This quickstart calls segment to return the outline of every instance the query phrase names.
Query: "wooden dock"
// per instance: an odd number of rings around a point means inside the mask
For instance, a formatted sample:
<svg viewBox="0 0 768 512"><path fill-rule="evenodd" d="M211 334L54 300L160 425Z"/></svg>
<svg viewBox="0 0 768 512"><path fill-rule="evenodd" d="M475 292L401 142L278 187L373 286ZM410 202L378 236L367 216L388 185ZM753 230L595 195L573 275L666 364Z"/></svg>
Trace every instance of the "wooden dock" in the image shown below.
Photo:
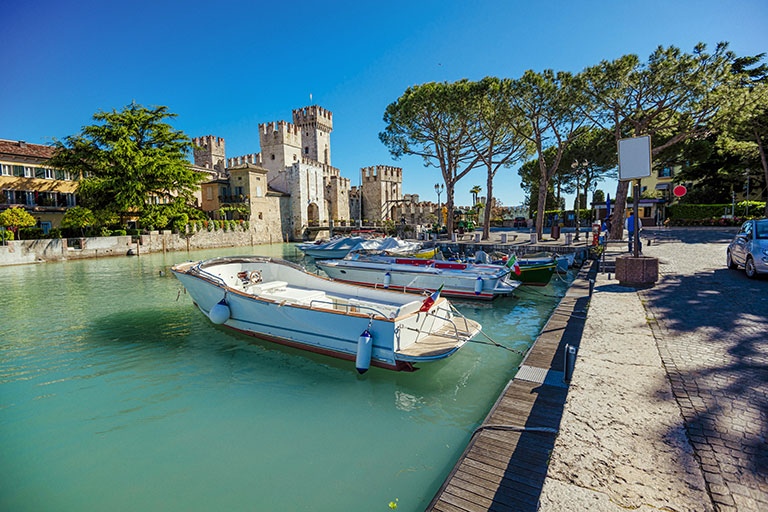
<svg viewBox="0 0 768 512"><path fill-rule="evenodd" d="M568 389L563 380L565 345L579 347L589 300L589 279L593 278L598 269L595 261L584 266L525 357L515 378L509 382L426 510L443 512L516 511L537 511L539 495L547 472L549 458L559 426Z"/></svg>

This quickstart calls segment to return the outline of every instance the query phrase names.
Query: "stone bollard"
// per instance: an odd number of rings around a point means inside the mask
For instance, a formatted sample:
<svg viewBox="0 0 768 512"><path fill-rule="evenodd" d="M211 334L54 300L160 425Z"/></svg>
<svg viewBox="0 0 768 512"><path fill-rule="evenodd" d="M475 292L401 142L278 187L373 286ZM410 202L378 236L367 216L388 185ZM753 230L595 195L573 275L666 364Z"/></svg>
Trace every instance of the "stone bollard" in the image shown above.
<svg viewBox="0 0 768 512"><path fill-rule="evenodd" d="M573 238L573 234L569 233L566 233L565 236L565 245L571 245L572 243Z"/></svg>
<svg viewBox="0 0 768 512"><path fill-rule="evenodd" d="M504 234L501 234L501 242L502 244L506 244L507 243L507 239L508 235L506 233L502 233Z"/></svg>
<svg viewBox="0 0 768 512"><path fill-rule="evenodd" d="M454 231L451 235L451 240L452 242L456 242L456 236L457 236L455 232Z"/></svg>
<svg viewBox="0 0 768 512"><path fill-rule="evenodd" d="M480 241L480 233L475 233L474 238L475 243L479 243Z"/></svg>
<svg viewBox="0 0 768 512"><path fill-rule="evenodd" d="M536 233L531 233L530 236L530 243L533 244L537 244L538 242Z"/></svg>

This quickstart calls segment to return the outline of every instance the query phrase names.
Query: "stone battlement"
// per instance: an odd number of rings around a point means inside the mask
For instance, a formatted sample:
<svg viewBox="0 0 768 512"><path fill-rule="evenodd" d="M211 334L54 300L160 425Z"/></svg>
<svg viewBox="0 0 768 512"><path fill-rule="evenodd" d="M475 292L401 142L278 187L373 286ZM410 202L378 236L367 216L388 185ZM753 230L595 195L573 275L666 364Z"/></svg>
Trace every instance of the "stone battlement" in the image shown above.
<svg viewBox="0 0 768 512"><path fill-rule="evenodd" d="M402 168L383 165L378 165L374 166L366 167L361 168L362 177L364 181L377 181L398 182L402 182Z"/></svg>
<svg viewBox="0 0 768 512"><path fill-rule="evenodd" d="M277 122L261 123L258 125L261 134L266 135L272 134L276 132L283 135L300 135L300 128L294 124L284 121L275 121Z"/></svg>
<svg viewBox="0 0 768 512"><path fill-rule="evenodd" d="M226 160L226 164L227 168L231 168L237 166L248 163L256 165L262 165L261 157L261 153L253 153L250 154L229 158Z"/></svg>
<svg viewBox="0 0 768 512"><path fill-rule="evenodd" d="M333 116L332 112L317 105L313 105L293 110L292 112L293 116L293 123L299 126L317 125L331 131L333 126Z"/></svg>
<svg viewBox="0 0 768 512"><path fill-rule="evenodd" d="M225 144L225 139L222 137L218 137L211 135L205 135L207 136L196 137L192 138L192 143L196 146L203 148L224 148Z"/></svg>
<svg viewBox="0 0 768 512"><path fill-rule="evenodd" d="M340 176L340 170L332 166L328 165L307 157L302 156L301 161L302 164L311 165L316 167L320 167L323 171L323 177Z"/></svg>

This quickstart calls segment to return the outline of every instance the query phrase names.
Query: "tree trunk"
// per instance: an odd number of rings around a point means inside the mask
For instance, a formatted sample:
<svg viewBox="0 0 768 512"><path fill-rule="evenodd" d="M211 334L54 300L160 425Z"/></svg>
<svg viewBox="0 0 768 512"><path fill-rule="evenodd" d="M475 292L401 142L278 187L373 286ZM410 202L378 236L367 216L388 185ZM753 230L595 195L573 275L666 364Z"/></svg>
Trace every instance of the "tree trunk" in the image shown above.
<svg viewBox="0 0 768 512"><path fill-rule="evenodd" d="M538 239L541 239L543 234L543 225L546 205L547 189L547 181L544 176L542 176L539 184L538 203L536 221L536 231Z"/></svg>
<svg viewBox="0 0 768 512"><path fill-rule="evenodd" d="M446 223L447 231L450 237L452 234L454 229L453 222L454 186L454 183L446 184Z"/></svg>
<svg viewBox="0 0 768 512"><path fill-rule="evenodd" d="M559 210L561 209L561 178L558 172L557 183L556 205L554 209Z"/></svg>
<svg viewBox="0 0 768 512"><path fill-rule="evenodd" d="M622 238L624 223L626 200L630 182L628 181L619 181L617 188L614 209L611 217L612 227L609 239L617 240Z"/></svg>
<svg viewBox="0 0 768 512"><path fill-rule="evenodd" d="M761 160L762 165L764 172L766 180L766 186L768 186L768 160L766 156L765 149L763 145L762 140L756 127L753 127L754 132ZM764 216L768 217L768 201L766 201L765 210ZM749 198L746 199L749 200Z"/></svg>
<svg viewBox="0 0 768 512"><path fill-rule="evenodd" d="M486 204L487 206L484 211L483 230L482 240L488 240L490 237L491 203L493 195L492 191L493 185L493 175L491 171L490 165L488 166L487 181L487 189Z"/></svg>

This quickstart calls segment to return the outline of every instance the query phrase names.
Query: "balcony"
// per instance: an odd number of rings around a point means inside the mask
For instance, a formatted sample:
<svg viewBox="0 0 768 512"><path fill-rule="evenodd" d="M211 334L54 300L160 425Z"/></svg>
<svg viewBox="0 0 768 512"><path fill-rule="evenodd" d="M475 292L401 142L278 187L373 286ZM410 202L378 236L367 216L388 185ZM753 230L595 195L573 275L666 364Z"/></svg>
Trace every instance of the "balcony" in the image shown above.
<svg viewBox="0 0 768 512"><path fill-rule="evenodd" d="M219 195L218 197L219 203L245 203L249 201L249 196L240 194L241 195Z"/></svg>

